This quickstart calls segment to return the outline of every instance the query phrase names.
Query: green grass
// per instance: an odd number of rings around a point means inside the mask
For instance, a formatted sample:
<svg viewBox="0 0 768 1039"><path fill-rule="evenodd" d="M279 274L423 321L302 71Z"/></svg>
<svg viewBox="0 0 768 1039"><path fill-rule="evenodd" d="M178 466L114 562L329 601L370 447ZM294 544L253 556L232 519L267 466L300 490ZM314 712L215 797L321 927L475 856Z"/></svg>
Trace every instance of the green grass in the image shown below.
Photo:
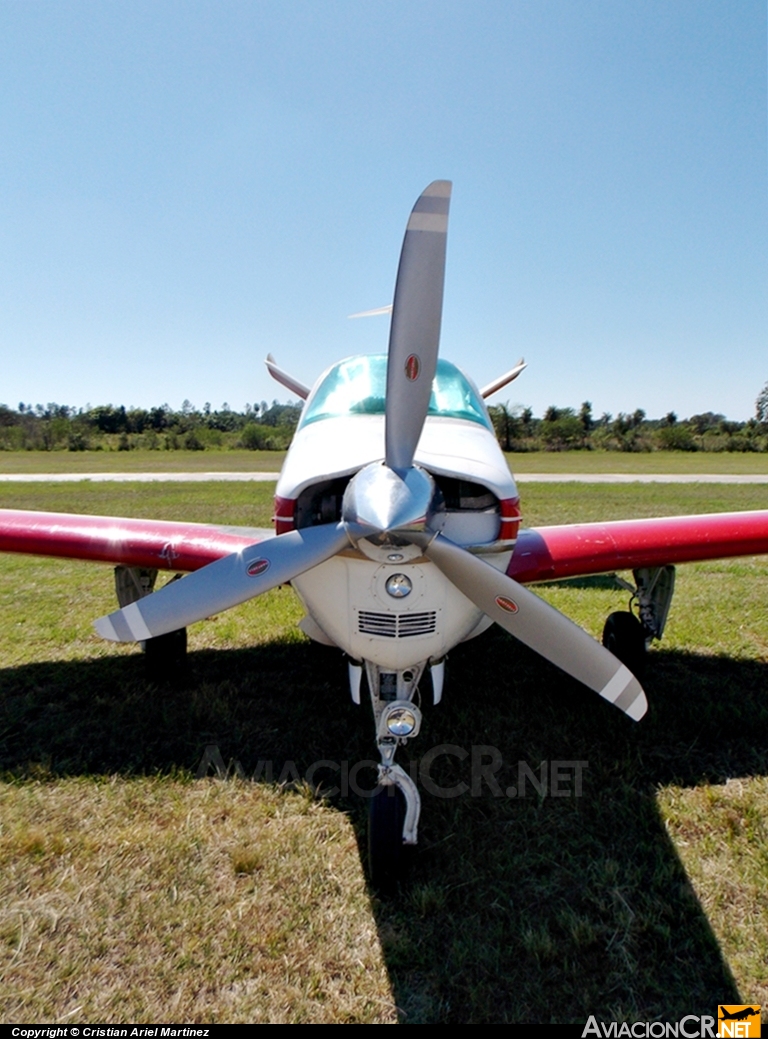
<svg viewBox="0 0 768 1039"><path fill-rule="evenodd" d="M764 509L768 509L768 485L678 484L669 485L657 484L638 485L614 484L607 485L565 483L561 484L525 484L520 487L521 506L525 526L536 526L617 519L646 518L657 516Z"/></svg>
<svg viewBox="0 0 768 1039"><path fill-rule="evenodd" d="M273 513L274 484L270 482L150 483L9 483L0 483L0 508L39 510L153 519L269 527Z"/></svg>
<svg viewBox="0 0 768 1039"><path fill-rule="evenodd" d="M697 564L681 568L664 642L651 652L647 681L650 714L637 726L496 630L453 651L442 705L426 709L423 732L411 747L414 761L436 744L495 746L504 760L498 776L502 791L517 781L517 762L586 761L583 797L498 797L485 785L478 796L424 797L420 842L401 894L383 901L367 890L363 868L366 808L362 798L342 793L320 800L275 782L282 772L303 776L314 761L356 762L373 756L370 711L350 703L341 655L307 642L295 626L302 609L287 588L190 628L190 676L174 687L148 684L137 649L103 643L92 634L90 620L114 606L111 570L87 564L8 556L0 558L0 891L0 1018L13 1022L228 1021L239 1020L489 1022L678 1019L688 1013L714 1014L717 1002L768 1002L768 866L765 821L768 817L768 558ZM0 487L1 505L264 525L270 488L259 485L60 485ZM751 487L650 486L584 487L565 484L524 487L524 511L529 524L768 506L767 490ZM541 593L598 637L607 612L625 607L627 595L604 577L541 587ZM192 778L207 744L250 777L263 765L256 783ZM469 762L443 755L431 773L444 787L469 778ZM274 782L264 781L265 761L272 762Z"/></svg>
<svg viewBox="0 0 768 1039"><path fill-rule="evenodd" d="M592 451L543 452L507 453L506 457L512 473L553 473L692 474L768 474L768 453L695 452L672 452L662 451L642 453Z"/></svg>
<svg viewBox="0 0 768 1039"><path fill-rule="evenodd" d="M216 472L249 471L279 472L285 458L285 452L238 450L216 451L160 451L137 450L133 451L94 451L80 452L58 451L0 451L0 473L72 473L127 472Z"/></svg>
<svg viewBox="0 0 768 1039"><path fill-rule="evenodd" d="M4 874L4 896L0 917L0 958L3 962L3 1021L153 1024L157 1022L377 1022L395 1016L361 870L348 867L357 855L354 833L347 818L306 797L283 795L279 790L219 780L191 783L155 778L136 782L76 778L0 788L0 865Z"/></svg>
<svg viewBox="0 0 768 1039"><path fill-rule="evenodd" d="M280 471L286 452L233 450L221 451L136 451L44 452L0 452L0 473L183 472ZM547 473L667 473L768 474L768 455L759 453L697 452L666 452L636 453L589 451L512 453L506 455L511 470L516 473L540 472Z"/></svg>

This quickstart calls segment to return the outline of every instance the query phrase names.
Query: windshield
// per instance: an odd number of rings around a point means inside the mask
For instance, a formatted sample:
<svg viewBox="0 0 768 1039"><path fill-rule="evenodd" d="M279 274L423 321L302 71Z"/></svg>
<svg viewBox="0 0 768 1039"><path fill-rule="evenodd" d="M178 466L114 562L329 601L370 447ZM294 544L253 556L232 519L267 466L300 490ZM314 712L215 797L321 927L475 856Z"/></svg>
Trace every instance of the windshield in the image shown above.
<svg viewBox="0 0 768 1039"><path fill-rule="evenodd" d="M299 428L322 419L360 414L384 414L387 364L387 355L361 355L342 361L330 370L306 405ZM484 406L478 395L460 371L449 362L439 358L427 415L467 420L491 428Z"/></svg>

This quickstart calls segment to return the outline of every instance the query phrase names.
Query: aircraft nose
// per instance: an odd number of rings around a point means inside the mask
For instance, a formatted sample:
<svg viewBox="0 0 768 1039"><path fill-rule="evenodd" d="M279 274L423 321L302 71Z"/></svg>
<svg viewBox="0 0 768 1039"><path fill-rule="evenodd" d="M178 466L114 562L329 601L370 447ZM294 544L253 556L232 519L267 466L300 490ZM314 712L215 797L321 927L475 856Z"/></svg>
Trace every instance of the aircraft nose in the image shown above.
<svg viewBox="0 0 768 1039"><path fill-rule="evenodd" d="M398 535L407 539L409 535L440 529L435 521L440 512L441 496L432 477L421 468L414 466L404 471L397 471L381 463L374 463L359 471L347 486L342 505L342 518L348 529L353 528L358 537L375 538L380 541L382 535Z"/></svg>

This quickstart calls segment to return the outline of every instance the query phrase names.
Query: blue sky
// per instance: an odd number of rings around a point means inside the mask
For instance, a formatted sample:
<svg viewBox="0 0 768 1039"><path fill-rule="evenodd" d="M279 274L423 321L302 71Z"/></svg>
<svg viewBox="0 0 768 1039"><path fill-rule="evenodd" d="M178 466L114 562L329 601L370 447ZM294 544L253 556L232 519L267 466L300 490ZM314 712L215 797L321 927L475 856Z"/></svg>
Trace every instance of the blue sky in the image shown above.
<svg viewBox="0 0 768 1039"><path fill-rule="evenodd" d="M347 314L390 302L405 221L420 190L436 177L454 180L441 352L483 384L525 356L530 368L496 398L543 409L591 400L596 413L645 409L650 416L711 410L744 420L768 377L768 208L765 2L710 0L471 0L343 0L90 2L0 0L0 401L136 404L243 404L287 396L262 367L266 352L306 383L343 355L387 349L388 318L347 321Z"/></svg>

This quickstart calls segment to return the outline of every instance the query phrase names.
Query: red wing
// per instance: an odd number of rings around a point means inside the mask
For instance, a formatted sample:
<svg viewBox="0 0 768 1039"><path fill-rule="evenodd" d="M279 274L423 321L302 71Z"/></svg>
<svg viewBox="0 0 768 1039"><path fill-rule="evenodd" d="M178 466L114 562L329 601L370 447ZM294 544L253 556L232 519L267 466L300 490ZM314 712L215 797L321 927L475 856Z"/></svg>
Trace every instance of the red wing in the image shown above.
<svg viewBox="0 0 768 1039"><path fill-rule="evenodd" d="M216 527L212 525L14 510L0 510L0 552L13 552L105 562L129 566L180 571L194 571L222 557L275 535L272 530Z"/></svg>
<svg viewBox="0 0 768 1039"><path fill-rule="evenodd" d="M768 553L768 511L713 514L544 527L521 530L507 573L516 580L525 583L689 562Z"/></svg>
<svg viewBox="0 0 768 1039"><path fill-rule="evenodd" d="M521 530L507 573L523 583L710 559L768 553L768 510L545 527ZM178 571L194 571L230 553L273 535L272 530L218 527L211 525L0 509L0 551L38 554Z"/></svg>

